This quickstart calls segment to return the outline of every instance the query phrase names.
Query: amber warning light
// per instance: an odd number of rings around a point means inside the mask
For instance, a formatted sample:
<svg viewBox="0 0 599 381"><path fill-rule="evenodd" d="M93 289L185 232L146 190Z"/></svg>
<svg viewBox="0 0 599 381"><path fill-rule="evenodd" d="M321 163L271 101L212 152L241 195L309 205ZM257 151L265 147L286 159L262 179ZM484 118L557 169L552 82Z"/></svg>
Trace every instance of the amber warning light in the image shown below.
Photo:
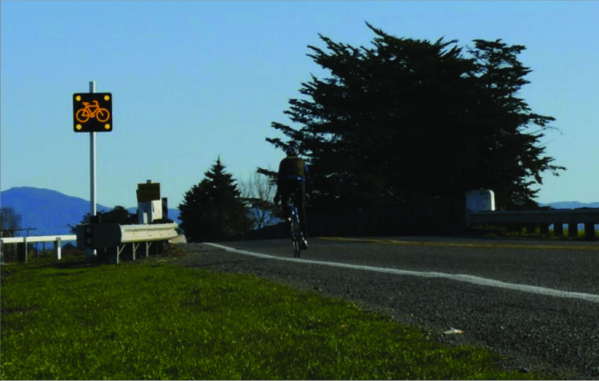
<svg viewBox="0 0 599 381"><path fill-rule="evenodd" d="M113 122L112 113L112 93L77 93L73 95L73 120L75 132L107 132L112 131Z"/></svg>

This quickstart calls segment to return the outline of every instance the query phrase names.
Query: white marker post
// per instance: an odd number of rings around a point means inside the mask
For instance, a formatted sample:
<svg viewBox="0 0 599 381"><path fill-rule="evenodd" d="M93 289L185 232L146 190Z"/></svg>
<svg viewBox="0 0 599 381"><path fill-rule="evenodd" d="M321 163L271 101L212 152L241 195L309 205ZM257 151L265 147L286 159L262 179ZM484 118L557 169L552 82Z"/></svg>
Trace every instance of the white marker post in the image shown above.
<svg viewBox="0 0 599 381"><path fill-rule="evenodd" d="M91 223L91 217L95 217L97 213L96 198L96 132L91 131L90 134L90 198L91 202L90 221ZM93 256L97 255L96 249L86 249L86 256L89 260ZM89 81L89 89L90 93L95 93L96 89L96 85L95 81Z"/></svg>

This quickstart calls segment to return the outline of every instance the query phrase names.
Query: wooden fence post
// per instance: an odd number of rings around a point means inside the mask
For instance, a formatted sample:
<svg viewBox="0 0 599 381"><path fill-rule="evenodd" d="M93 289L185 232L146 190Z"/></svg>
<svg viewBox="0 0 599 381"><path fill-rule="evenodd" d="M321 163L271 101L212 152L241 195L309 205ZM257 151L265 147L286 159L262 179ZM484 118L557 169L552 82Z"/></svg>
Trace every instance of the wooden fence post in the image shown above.
<svg viewBox="0 0 599 381"><path fill-rule="evenodd" d="M585 234L585 238L588 239L594 239L596 238L595 231L594 223L585 223L584 226Z"/></svg>
<svg viewBox="0 0 599 381"><path fill-rule="evenodd" d="M574 237L574 238L578 236L578 223L569 223L568 226L568 236L570 237Z"/></svg>
<svg viewBox="0 0 599 381"><path fill-rule="evenodd" d="M549 233L549 224L545 223L541 223L543 224L540 224L540 234L543 235L548 235Z"/></svg>
<svg viewBox="0 0 599 381"><path fill-rule="evenodd" d="M564 230L563 229L563 225L560 221L559 223L554 223L554 237L563 237Z"/></svg>

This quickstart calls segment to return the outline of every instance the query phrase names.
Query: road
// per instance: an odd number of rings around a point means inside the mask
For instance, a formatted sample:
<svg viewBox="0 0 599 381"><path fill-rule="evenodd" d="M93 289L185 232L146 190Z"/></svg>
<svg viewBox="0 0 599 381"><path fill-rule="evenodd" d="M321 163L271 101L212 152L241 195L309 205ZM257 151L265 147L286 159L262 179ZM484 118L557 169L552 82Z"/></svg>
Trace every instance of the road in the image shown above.
<svg viewBox="0 0 599 381"><path fill-rule="evenodd" d="M489 240L458 238L422 237L399 237L355 238L330 237L311 239L309 250L302 252L302 260L318 261L384 268L398 269L416 272L433 272L447 274L464 274L508 283L540 287L568 292L599 295L599 242L585 242L501 240ZM291 247L288 240L270 240L223 243L227 247L283 258L290 258Z"/></svg>
<svg viewBox="0 0 599 381"><path fill-rule="evenodd" d="M586 379L599 379L599 242L478 239L443 237L402 237L342 238L310 238L310 248L298 259L291 258L291 246L288 240L228 242L219 245L189 244L183 246L190 254L181 264L219 271L251 273L330 296L343 297L378 312L387 313L397 320L422 327L442 342L487 346L512 358L509 367L559 371L559 378ZM441 332L455 327L466 332L458 336L444 336Z"/></svg>

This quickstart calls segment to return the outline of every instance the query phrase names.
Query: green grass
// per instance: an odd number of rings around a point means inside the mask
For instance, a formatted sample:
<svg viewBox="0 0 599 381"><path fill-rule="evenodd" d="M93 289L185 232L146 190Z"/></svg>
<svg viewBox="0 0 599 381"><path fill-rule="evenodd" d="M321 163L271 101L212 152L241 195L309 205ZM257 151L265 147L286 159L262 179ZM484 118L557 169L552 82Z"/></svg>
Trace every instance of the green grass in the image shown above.
<svg viewBox="0 0 599 381"><path fill-rule="evenodd" d="M169 264L173 259L154 257L148 260L111 265L83 265L81 257L70 257L58 262L50 258L2 267L1 379L540 379L548 376L533 372L525 374L500 370L499 362L506 359L485 349L443 345L429 338L423 330L393 322L388 316L367 313L354 304L340 299L326 298L312 292L303 292L256 276L222 273L186 268Z"/></svg>

